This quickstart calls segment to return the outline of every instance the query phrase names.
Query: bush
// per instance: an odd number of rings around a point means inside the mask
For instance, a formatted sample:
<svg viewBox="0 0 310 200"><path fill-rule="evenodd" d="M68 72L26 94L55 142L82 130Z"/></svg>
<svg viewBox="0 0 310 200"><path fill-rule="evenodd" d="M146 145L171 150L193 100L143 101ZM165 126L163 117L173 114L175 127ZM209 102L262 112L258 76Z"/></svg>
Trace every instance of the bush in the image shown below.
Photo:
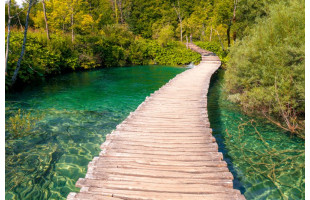
<svg viewBox="0 0 310 200"><path fill-rule="evenodd" d="M190 64L191 62L198 63L201 59L201 55L198 53L194 52L189 49L187 49L185 45L184 45L179 42L169 42L165 48L156 47L156 53L155 60L158 64L167 65L181 65Z"/></svg>
<svg viewBox="0 0 310 200"><path fill-rule="evenodd" d="M184 65L193 62L198 62L200 59L200 55L189 50L181 43L173 41L167 42L165 47L161 46L156 40L149 40L138 37L134 38L132 33L128 30L126 26L118 25L105 26L101 35L76 35L74 42L72 43L70 35L56 34L51 34L51 40L48 41L44 32L38 32L31 30L28 33L25 53L18 76L18 83L29 83L34 80L39 79L43 79L47 76L61 73L65 71L70 71L78 69L87 69L101 67L107 67L131 65L152 64L173 65L171 66ZM18 31L12 31L10 41L10 50L8 66L8 74L6 77L6 87L8 90L10 81L16 67L20 53L23 37L23 33Z"/></svg>
<svg viewBox="0 0 310 200"><path fill-rule="evenodd" d="M304 11L305 5L303 0L294 0L289 3L280 3L270 7L270 15L258 22L244 39L238 42L231 49L230 58L226 75L226 88L228 92L238 98L230 98L237 100L242 106L244 110L250 113L260 113L279 126L294 133L302 132L304 128L305 88L305 42Z"/></svg>
<svg viewBox="0 0 310 200"><path fill-rule="evenodd" d="M73 55L75 54L68 43L68 40L64 37L52 36L52 40L49 42L47 41L46 36L42 35L44 33L32 32L28 32L25 54L23 59L21 63L21 67L18 76L19 82L28 83L34 79L39 79L44 78L44 75L57 74L64 70L63 68L74 68L77 64L77 60L72 59ZM23 39L23 32L12 31L10 39L10 51L8 63L8 76L6 76L6 84L9 84L11 80L10 79L12 76L17 65L17 62L19 58Z"/></svg>

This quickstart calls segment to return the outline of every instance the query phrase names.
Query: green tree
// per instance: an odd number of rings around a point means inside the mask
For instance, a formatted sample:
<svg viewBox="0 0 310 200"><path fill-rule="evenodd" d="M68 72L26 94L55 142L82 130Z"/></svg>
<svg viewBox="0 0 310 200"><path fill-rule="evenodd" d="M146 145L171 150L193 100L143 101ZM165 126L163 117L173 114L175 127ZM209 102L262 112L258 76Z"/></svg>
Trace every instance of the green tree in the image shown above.
<svg viewBox="0 0 310 200"><path fill-rule="evenodd" d="M305 90L305 38L304 13L305 5L303 0L293 0L288 3L283 2L270 6L270 10L269 15L257 21L257 24L249 31L248 36L244 37L242 41L237 42L231 49L230 59L226 75L226 88L230 95L230 99L240 103L245 111L252 113L260 113L271 121L283 128L293 133L297 133L303 130L304 126Z"/></svg>
<svg viewBox="0 0 310 200"><path fill-rule="evenodd" d="M165 46L169 43L168 42L173 40L174 38L174 27L170 25L167 25L163 27L160 31L157 39L159 44L164 47Z"/></svg>

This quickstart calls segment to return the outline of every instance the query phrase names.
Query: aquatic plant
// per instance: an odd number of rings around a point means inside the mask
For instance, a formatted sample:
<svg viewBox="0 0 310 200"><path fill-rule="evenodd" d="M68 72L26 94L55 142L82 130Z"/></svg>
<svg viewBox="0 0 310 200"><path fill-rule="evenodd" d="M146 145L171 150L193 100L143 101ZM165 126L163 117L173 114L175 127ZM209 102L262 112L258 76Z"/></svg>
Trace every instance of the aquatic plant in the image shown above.
<svg viewBox="0 0 310 200"><path fill-rule="evenodd" d="M37 115L39 114L34 115L30 112L27 112L23 110L19 109L18 109L17 113L13 114L13 116L9 117L6 123L6 131L9 132L8 138L17 138L29 135L33 133L35 132L33 131L37 123L37 122L41 120L43 116L42 114Z"/></svg>
<svg viewBox="0 0 310 200"><path fill-rule="evenodd" d="M257 122L252 119L238 125L238 131L230 134L226 128L226 134L225 139L226 147L230 150L229 155L233 155L237 153L240 155L238 161L239 162L238 166L247 166L243 173L246 173L248 177L253 177L259 181L263 175L264 179L272 183L283 200L289 199L292 194L299 193L304 199L305 191L304 193L305 179L303 178L296 180L288 181L294 174L297 177L304 177L305 163L304 161L305 157L305 151L302 149L279 149L269 144L271 139L260 133L257 127ZM255 140L255 144L260 144L255 146L247 142L249 137ZM241 179L246 182L246 178L242 177ZM288 188L292 191L287 194ZM289 178L287 172L291 173Z"/></svg>

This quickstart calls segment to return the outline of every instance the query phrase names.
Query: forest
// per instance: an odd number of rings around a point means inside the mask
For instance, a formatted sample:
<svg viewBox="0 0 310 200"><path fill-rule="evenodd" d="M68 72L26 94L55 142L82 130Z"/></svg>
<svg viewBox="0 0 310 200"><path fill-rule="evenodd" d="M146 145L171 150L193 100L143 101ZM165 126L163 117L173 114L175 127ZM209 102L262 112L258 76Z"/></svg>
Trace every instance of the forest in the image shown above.
<svg viewBox="0 0 310 200"><path fill-rule="evenodd" d="M200 60L200 55L186 48L186 43L192 39L194 43L201 47L216 53L221 59L225 70L225 89L229 100L238 103L247 114L258 114L280 127L300 137L304 138L305 94L305 2L301 0L195 0L191 1L179 0L70 0L25 0L22 6L18 6L15 0L9 0L5 2L6 10L6 64L5 68L6 76L6 91L14 90L34 81L46 79L57 74L78 70L108 67L151 64L157 64L175 66L182 66L192 62L197 64Z"/></svg>

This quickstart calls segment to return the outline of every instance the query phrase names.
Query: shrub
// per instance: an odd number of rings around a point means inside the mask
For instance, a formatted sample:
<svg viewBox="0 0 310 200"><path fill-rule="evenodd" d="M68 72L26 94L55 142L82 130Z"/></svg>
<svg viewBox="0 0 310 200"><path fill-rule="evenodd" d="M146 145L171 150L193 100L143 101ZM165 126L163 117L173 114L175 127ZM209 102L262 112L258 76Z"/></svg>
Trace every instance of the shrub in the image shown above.
<svg viewBox="0 0 310 200"><path fill-rule="evenodd" d="M269 16L261 20L253 28L248 35L231 48L230 58L226 75L226 90L232 95L239 95L239 102L245 110L250 113L260 113L279 126L294 133L302 132L304 128L305 88L305 48L304 43L305 39L304 14L304 1L300 0L294 0L289 3L281 3L271 6Z"/></svg>
<svg viewBox="0 0 310 200"><path fill-rule="evenodd" d="M110 25L105 27L100 35L76 35L74 42L72 43L70 35L62 34L51 34L51 40L48 41L44 32L29 31L28 34L25 53L18 76L18 83L29 83L34 80L39 79L43 79L47 76L61 73L64 71L70 71L78 69L87 69L101 67L105 67L122 66L132 64L136 65L145 64L155 64L170 65L174 66L188 64L191 62L196 62L200 60L200 55L189 50L181 43L173 41L167 42L165 47L161 46L156 40L149 40L138 37L134 38L132 33L128 30L126 26L120 25ZM6 77L6 87L8 90L10 81L16 67L20 52L23 38L23 33L18 31L11 31L9 63L8 61L8 74Z"/></svg>

